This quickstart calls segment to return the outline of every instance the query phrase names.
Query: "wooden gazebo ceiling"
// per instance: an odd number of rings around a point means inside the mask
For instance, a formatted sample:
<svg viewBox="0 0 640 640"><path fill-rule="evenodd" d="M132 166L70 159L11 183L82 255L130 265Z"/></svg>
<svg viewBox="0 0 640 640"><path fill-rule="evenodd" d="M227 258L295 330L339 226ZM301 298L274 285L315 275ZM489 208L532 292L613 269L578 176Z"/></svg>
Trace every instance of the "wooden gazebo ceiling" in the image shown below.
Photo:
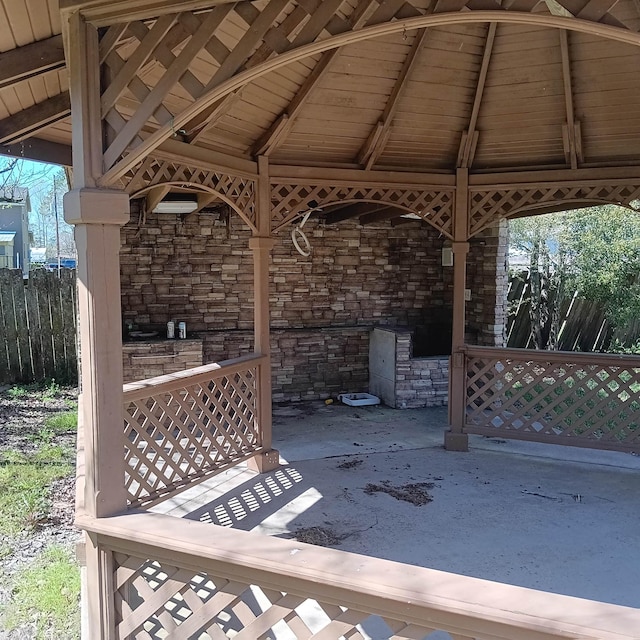
<svg viewBox="0 0 640 640"><path fill-rule="evenodd" d="M210 2L227 8L201 50L144 125L140 135L126 142L124 155L195 102L193 87L206 87L217 74L243 72L294 48L296 43L320 42L350 29L447 12L466 13L491 10L491 20L406 29L310 55L263 74L214 102L200 115L176 126L170 137L192 145L247 159L266 154L277 164L449 173L462 166L476 172L524 169L639 165L640 153L640 46L611 39L593 28L590 32L495 19L497 13L560 17L637 34L640 29L639 0L327 0L262 0L254 2ZM9 53L0 55L0 144L15 152L63 157L70 143L68 83L61 43L61 25L55 0L0 0L0 50ZM134 79L117 92L115 103L106 105L105 129L108 141L116 140L124 123L134 117L152 89L166 77L168 68L189 46L207 15L204 2L181 2L200 10L166 18L166 38L137 67ZM156 20L128 17L105 63L106 76L116 77L150 37ZM94 15L106 25L109 2L66 1L66 5L92 5Z"/></svg>

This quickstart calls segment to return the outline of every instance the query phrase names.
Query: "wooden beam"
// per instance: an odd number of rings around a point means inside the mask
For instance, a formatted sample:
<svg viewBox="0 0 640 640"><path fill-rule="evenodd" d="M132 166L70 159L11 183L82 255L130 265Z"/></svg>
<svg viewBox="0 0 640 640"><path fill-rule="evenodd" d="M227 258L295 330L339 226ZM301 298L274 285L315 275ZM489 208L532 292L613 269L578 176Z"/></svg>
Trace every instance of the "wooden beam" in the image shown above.
<svg viewBox="0 0 640 640"><path fill-rule="evenodd" d="M457 162L457 167L462 168L469 168L473 163L478 140L477 123L479 115L491 58L497 27L497 22L489 23L481 66L476 86L476 91L471 114L467 129L462 136Z"/></svg>
<svg viewBox="0 0 640 640"><path fill-rule="evenodd" d="M23 158L36 161L56 164L67 167L72 166L72 151L71 146L32 137L13 144L0 146L0 154L17 158Z"/></svg>
<svg viewBox="0 0 640 640"><path fill-rule="evenodd" d="M324 222L328 225L334 224L370 213L379 211L383 209L387 209L389 205L383 204L379 204L367 202L349 204L351 205L329 213L324 216Z"/></svg>
<svg viewBox="0 0 640 640"><path fill-rule="evenodd" d="M25 109L0 121L0 144L5 145L17 142L32 135L51 124L69 116L71 112L70 96L68 92L64 92Z"/></svg>
<svg viewBox="0 0 640 640"><path fill-rule="evenodd" d="M326 73L331 63L338 53L338 48L323 53L320 59L302 85L286 109L276 120L255 145L252 152L254 156L264 155L270 156L284 140L293 126L296 118Z"/></svg>
<svg viewBox="0 0 640 640"><path fill-rule="evenodd" d="M141 144L129 151L125 157L117 161L99 180L99 184L106 187L117 183L123 175L172 135L177 130L204 110L228 94L263 76L303 59L355 43L416 29L457 25L485 24L489 22L566 29L640 47L640 33L600 23L563 18L539 13L524 13L499 10L485 10L423 15L370 26L328 37L274 56L252 68L243 70L205 92L190 104L170 122L163 124Z"/></svg>
<svg viewBox="0 0 640 640"><path fill-rule="evenodd" d="M579 163L582 159L580 123L575 121L574 114L574 109L568 34L566 30L559 30L563 84L564 88L566 119L566 123L563 127L563 144L565 155L565 159L572 169L577 169Z"/></svg>
<svg viewBox="0 0 640 640"><path fill-rule="evenodd" d="M197 193L197 206L196 210L188 214L184 218L184 222L188 221L192 219L196 216L205 208L210 204L219 198L214 194L208 193Z"/></svg>
<svg viewBox="0 0 640 640"><path fill-rule="evenodd" d="M228 113L239 100L241 96L241 90L227 95L221 100L204 111L188 123L183 127L186 132L186 142L190 144L195 144L202 136L206 131L215 126L218 121Z"/></svg>
<svg viewBox="0 0 640 640"><path fill-rule="evenodd" d="M4 52L0 56L0 89L43 73L65 67L65 60L63 44L61 34L50 38Z"/></svg>
<svg viewBox="0 0 640 640"><path fill-rule="evenodd" d="M152 188L146 195L146 212L152 212L171 190L171 186L164 185L160 185Z"/></svg>
<svg viewBox="0 0 640 640"><path fill-rule="evenodd" d="M388 206L372 213L368 213L360 217L360 224L365 225L382 222L405 215L410 212L404 209L401 209L396 207Z"/></svg>
<svg viewBox="0 0 640 640"><path fill-rule="evenodd" d="M419 54L426 42L427 28L418 30L408 54L405 59L391 92L381 117L379 121L369 135L358 155L357 162L367 170L371 169L383 151L390 134L394 118L399 104L399 100L406 85L407 79L415 65Z"/></svg>

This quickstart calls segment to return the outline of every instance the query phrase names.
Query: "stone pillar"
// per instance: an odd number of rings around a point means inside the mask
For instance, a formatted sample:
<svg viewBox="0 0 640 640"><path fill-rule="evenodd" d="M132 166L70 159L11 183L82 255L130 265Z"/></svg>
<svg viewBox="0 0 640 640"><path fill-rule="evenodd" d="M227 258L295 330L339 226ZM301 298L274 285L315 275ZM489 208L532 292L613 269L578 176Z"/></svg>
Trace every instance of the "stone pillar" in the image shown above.
<svg viewBox="0 0 640 640"><path fill-rule="evenodd" d="M248 462L250 466L261 473L271 471L279 466L279 453L272 448L272 384L270 354L270 325L269 292L270 281L269 270L271 251L275 243L271 236L270 219L270 189L268 167L268 159L260 156L257 201L257 234L248 241L253 254L254 274L254 350L257 354L267 356L266 362L261 366L258 382L258 412L257 419L262 441L263 451Z"/></svg>
<svg viewBox="0 0 640 640"><path fill-rule="evenodd" d="M445 433L445 446L447 450L468 451L468 435L463 432L466 404L466 382L464 349L465 339L465 309L466 263L469 250L468 235L468 169L458 169L456 179L456 190L454 220L454 240L452 244L454 261L452 351L450 366L449 395L449 414L450 430Z"/></svg>
<svg viewBox="0 0 640 640"><path fill-rule="evenodd" d="M471 301L467 306L468 329L472 332L472 344L502 348L506 346L508 274L507 258L508 242L508 220L501 220L479 233L472 242L469 257L468 286L471 290Z"/></svg>
<svg viewBox="0 0 640 640"><path fill-rule="evenodd" d="M85 474L84 512L94 517L106 517L126 510L125 473L123 429L122 321L121 316L119 251L120 247L120 227L129 220L129 198L125 192L94 189L75 189L64 196L65 221L74 226L78 257L77 271L81 365L82 399L80 408L84 434Z"/></svg>

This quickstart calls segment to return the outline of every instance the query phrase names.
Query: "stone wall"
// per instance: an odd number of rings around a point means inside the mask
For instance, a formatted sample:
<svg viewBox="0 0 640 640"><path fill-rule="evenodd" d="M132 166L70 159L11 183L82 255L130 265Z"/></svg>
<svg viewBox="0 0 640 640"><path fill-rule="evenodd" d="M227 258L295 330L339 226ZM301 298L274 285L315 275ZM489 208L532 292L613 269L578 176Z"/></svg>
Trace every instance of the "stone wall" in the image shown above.
<svg viewBox="0 0 640 640"><path fill-rule="evenodd" d="M366 392L368 385L368 334L374 326L418 326L451 321L453 268L441 266L442 237L430 226L417 221L396 226L389 222L363 226L352 220L328 227L310 219L305 228L313 249L308 259L297 254L286 229L278 235L273 252L270 297L272 333L274 399L281 400L324 398L342 392ZM157 325L160 329L170 319L186 321L189 332L196 332L203 340L203 362L208 363L252 352L253 300L252 256L248 246L249 232L237 216L224 213L203 213L186 220L175 214L149 214L144 223L136 213L122 231L121 275L123 316L142 326ZM469 287L482 293L476 305L472 294L470 326L480 326L480 333L490 335L496 318L487 294L492 278L489 267L490 258L469 269Z"/></svg>

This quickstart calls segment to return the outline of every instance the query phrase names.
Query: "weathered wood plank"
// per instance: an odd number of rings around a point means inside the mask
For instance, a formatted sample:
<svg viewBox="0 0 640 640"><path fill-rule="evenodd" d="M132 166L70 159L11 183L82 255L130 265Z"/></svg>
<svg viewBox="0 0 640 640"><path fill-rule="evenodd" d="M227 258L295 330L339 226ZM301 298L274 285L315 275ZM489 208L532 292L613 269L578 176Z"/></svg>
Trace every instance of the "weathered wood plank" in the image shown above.
<svg viewBox="0 0 640 640"><path fill-rule="evenodd" d="M33 374L29 341L27 317L25 298L25 285L21 271L17 270L13 272L12 284L14 311L17 340L17 344L20 366L20 380L27 381L31 379Z"/></svg>
<svg viewBox="0 0 640 640"><path fill-rule="evenodd" d="M9 359L7 347L8 346L9 316L9 301L7 293L6 281L8 277L8 270L4 269L0 271L0 383L5 383L11 381Z"/></svg>
<svg viewBox="0 0 640 640"><path fill-rule="evenodd" d="M39 274L38 293L38 308L39 312L42 346L43 368L44 366L45 377L52 377L54 370L52 327L50 313L50 304L49 293L47 285L47 273L43 272Z"/></svg>
<svg viewBox="0 0 640 640"><path fill-rule="evenodd" d="M17 273L22 279L22 272L17 270L2 270L0 273L0 287L2 291L3 307L3 322L6 330L7 366L8 379L18 381L21 379L21 373L19 359L17 336L17 328L15 320L15 312L13 296L13 282Z"/></svg>
<svg viewBox="0 0 640 640"><path fill-rule="evenodd" d="M38 304L38 275L45 272L39 270L37 271L32 271L26 288L27 294L27 318L34 380L45 380L45 375L42 351L42 333L40 325L40 320Z"/></svg>

